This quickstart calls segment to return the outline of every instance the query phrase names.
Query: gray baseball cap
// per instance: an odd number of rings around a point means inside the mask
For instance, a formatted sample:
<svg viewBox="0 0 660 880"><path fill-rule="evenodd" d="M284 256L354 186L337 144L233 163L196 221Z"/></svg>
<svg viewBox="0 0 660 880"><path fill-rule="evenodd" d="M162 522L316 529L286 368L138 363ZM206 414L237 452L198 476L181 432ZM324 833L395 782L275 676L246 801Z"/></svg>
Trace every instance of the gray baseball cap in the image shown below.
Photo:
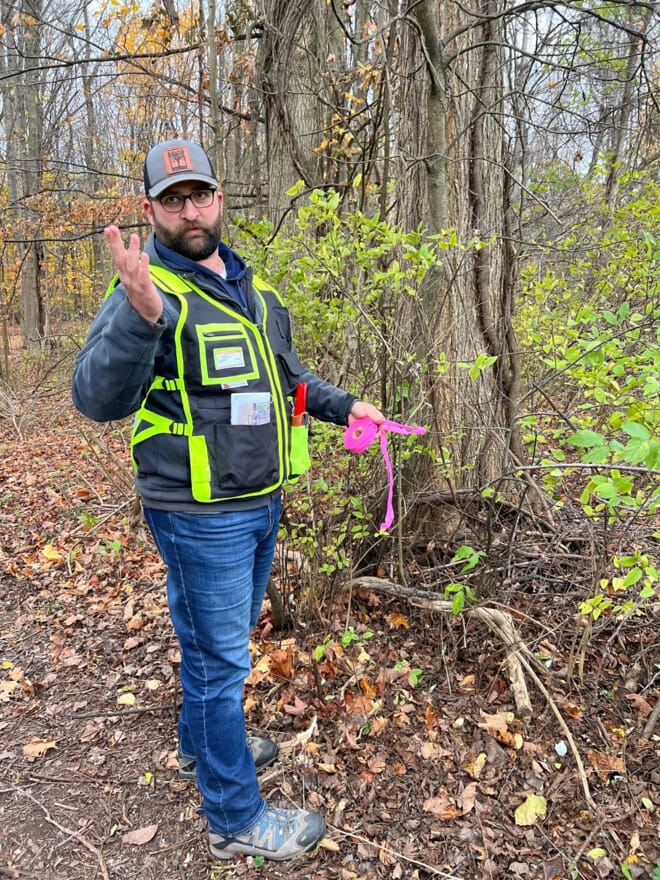
<svg viewBox="0 0 660 880"><path fill-rule="evenodd" d="M198 181L217 187L218 183L211 161L201 146L193 142L178 139L165 142L155 146L148 152L144 165L144 186L147 196L156 197L171 185L184 181Z"/></svg>

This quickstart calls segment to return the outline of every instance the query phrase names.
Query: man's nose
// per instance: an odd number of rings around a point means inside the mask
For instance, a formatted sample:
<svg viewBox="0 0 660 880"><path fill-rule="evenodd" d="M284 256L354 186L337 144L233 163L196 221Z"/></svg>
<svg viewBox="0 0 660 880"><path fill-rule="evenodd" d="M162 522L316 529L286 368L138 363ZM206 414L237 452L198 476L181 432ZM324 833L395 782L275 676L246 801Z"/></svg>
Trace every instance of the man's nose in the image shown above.
<svg viewBox="0 0 660 880"><path fill-rule="evenodd" d="M199 214L199 210L193 203L192 198L186 198L183 207L181 211L182 216L188 219L192 219L196 218Z"/></svg>

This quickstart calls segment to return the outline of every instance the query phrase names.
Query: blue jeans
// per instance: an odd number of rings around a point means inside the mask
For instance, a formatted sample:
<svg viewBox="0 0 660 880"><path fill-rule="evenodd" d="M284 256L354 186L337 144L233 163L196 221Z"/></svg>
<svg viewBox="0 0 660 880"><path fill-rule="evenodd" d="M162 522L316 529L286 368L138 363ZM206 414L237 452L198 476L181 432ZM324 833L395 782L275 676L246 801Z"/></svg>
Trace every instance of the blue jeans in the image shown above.
<svg viewBox="0 0 660 880"><path fill-rule="evenodd" d="M179 747L184 754L196 757L198 787L210 829L228 837L247 830L258 821L267 805L260 795L253 759L247 747L243 703L244 682L250 670L249 637L258 619L274 554L280 515L280 497L257 509L208 515L191 515L146 508L144 514L159 551L168 568L167 587L170 616L181 647L181 676L183 702L178 725Z"/></svg>

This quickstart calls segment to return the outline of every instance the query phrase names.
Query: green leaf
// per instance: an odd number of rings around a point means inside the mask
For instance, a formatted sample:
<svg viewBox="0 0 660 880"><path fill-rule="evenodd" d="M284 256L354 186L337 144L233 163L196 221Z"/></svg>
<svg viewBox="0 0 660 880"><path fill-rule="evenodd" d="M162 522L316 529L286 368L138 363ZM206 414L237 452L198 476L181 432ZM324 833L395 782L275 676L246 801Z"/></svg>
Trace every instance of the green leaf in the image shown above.
<svg viewBox="0 0 660 880"><path fill-rule="evenodd" d="M587 448L601 445L604 443L604 439L602 435L588 429L582 429L567 438L567 442L581 448Z"/></svg>
<svg viewBox="0 0 660 880"><path fill-rule="evenodd" d="M596 847L586 853L587 857L593 861L595 861L600 858L606 856L606 851L600 847Z"/></svg>
<svg viewBox="0 0 660 880"><path fill-rule="evenodd" d="M651 433L646 426L638 422L627 421L622 424L622 430L631 437L646 441L651 438Z"/></svg>
<svg viewBox="0 0 660 880"><path fill-rule="evenodd" d="M469 372L470 378L474 381L478 378L483 370L497 361L497 357L488 355L481 353L470 368Z"/></svg>
<svg viewBox="0 0 660 880"><path fill-rule="evenodd" d="M304 189L305 185L304 180L300 180L295 184L288 190L286 194L290 197L295 197Z"/></svg>

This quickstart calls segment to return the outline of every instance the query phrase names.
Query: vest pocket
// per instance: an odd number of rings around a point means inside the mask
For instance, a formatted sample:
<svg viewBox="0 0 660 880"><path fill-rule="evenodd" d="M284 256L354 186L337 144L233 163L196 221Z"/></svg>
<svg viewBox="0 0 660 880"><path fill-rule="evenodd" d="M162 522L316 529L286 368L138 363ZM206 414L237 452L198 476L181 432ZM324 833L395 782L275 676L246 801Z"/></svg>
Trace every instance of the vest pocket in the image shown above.
<svg viewBox="0 0 660 880"><path fill-rule="evenodd" d="M203 386L216 385L245 385L250 381L258 378L259 374L252 342L243 326L235 324L208 324L196 326L200 363L201 382Z"/></svg>
<svg viewBox="0 0 660 880"><path fill-rule="evenodd" d="M213 430L213 449L210 462L212 493L219 493L222 485L221 497L238 497L249 495L268 493L281 484L283 476L279 460L281 447L275 422L258 425L238 425L216 424Z"/></svg>
<svg viewBox="0 0 660 880"><path fill-rule="evenodd" d="M309 448L309 433L307 425L296 425L291 426L290 451L290 473L289 482L294 482L311 467L311 462Z"/></svg>

